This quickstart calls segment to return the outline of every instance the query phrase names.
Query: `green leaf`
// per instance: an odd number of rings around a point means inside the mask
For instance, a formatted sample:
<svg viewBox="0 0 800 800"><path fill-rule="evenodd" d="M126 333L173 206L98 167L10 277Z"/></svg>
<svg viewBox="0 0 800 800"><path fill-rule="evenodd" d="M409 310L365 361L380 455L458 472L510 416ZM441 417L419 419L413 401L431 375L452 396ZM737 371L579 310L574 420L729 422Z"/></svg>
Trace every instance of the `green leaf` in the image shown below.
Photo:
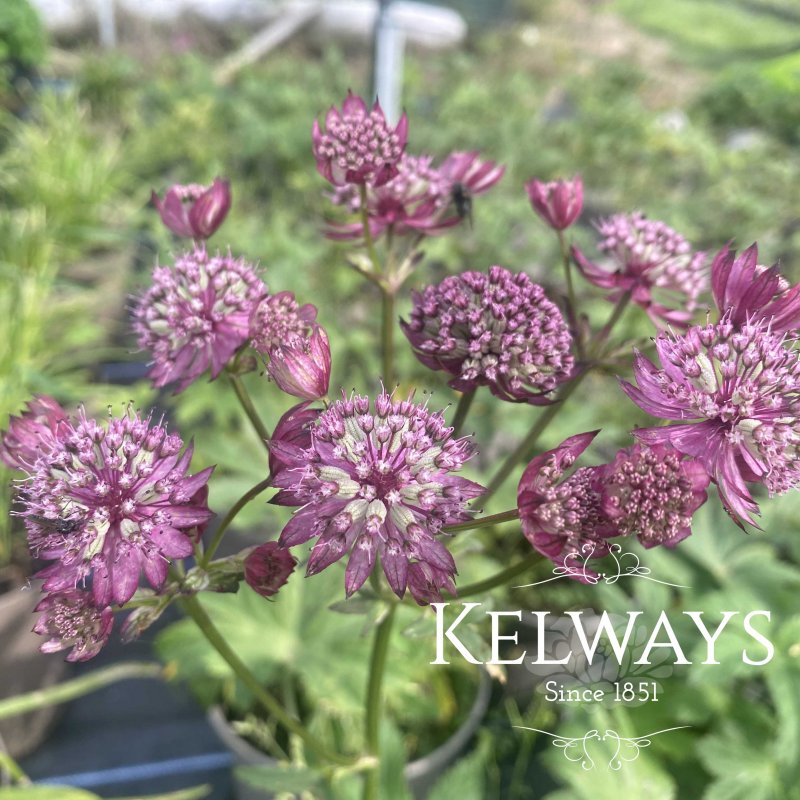
<svg viewBox="0 0 800 800"><path fill-rule="evenodd" d="M488 740L483 740L479 746L471 753L460 760L440 777L427 797L427 800L482 800L486 795L486 765L489 751Z"/></svg>
<svg viewBox="0 0 800 800"><path fill-rule="evenodd" d="M259 765L255 766L241 766L234 769L235 774L254 788L273 791L277 793L282 792L298 793L319 788L321 781L321 776L310 768L266 765Z"/></svg>

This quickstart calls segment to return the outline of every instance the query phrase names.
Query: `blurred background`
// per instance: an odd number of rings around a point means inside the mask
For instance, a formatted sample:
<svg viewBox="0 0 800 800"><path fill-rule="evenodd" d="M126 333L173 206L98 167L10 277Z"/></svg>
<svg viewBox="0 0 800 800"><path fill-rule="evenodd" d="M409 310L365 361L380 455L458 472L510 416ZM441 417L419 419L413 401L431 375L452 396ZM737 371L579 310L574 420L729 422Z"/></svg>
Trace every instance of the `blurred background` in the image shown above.
<svg viewBox="0 0 800 800"><path fill-rule="evenodd" d="M35 392L51 394L69 409L82 402L94 412L126 403L164 408L186 439L196 433L196 467L217 463L209 504L222 511L260 478L262 451L225 387L198 381L178 399L151 391L127 321L128 297L148 285L150 269L178 248L149 204L150 190L226 176L232 181L234 207L210 245L259 261L271 291L293 290L301 302L314 302L333 343L334 386L371 391L377 386L375 297L345 262L344 248L321 235L331 205L310 153L311 121L351 90L370 93L377 2L282 2L266 0L3 0L0 4L0 426ZM587 198L576 240L593 252L592 218L637 208L682 232L697 249L716 250L731 239L741 249L758 239L762 263L780 261L785 275L800 280L800 5L794 0L454 0L431 6L401 2L386 84L410 118L409 151L442 157L452 150L476 150L508 167L502 183L475 201L473 224L426 243L426 260L411 282L419 286L458 270L499 264L528 272L545 286L560 283L558 244L532 214L523 187L524 180L582 174ZM691 727L657 741L621 775L583 773L543 740L509 729L509 720L548 730L585 732L589 711L532 703L529 689L496 691L469 769L460 799L488 797L617 800L621 790L647 790L652 798L800 799L800 628L800 504L791 496L765 502L764 531L745 536L710 502L680 553L649 553L648 565L693 588L677 595L655 585L592 588L571 585L515 592L512 608L679 609L771 609L776 658L764 671L743 667L736 648L719 668L696 668L664 678L665 702L635 709L605 710L619 730L645 732L680 724ZM229 796L229 762L191 697L160 686L150 715L143 697L117 689L67 707L52 738L23 762L35 779L71 774L106 796L159 791L211 780L219 800ZM609 376L596 376L542 440L542 448L601 424L612 432L592 453L606 459L644 416L621 398ZM533 412L478 396L469 421L482 445L475 474L507 452L528 429ZM13 476L4 472L0 486L0 591L24 582L31 568L19 530L8 516ZM257 502L241 515L238 534L245 543L271 538L281 528L280 513ZM399 340L402 384L428 386L442 406L455 399L440 374L428 374ZM488 547L461 570L461 582L479 578L528 545L521 540L505 551ZM266 420L275 420L292 402L252 374L252 390ZM144 745L103 751L99 742L109 728ZM178 767L90 776L99 770L133 768L170 756ZM494 500L498 511L515 503L512 482ZM630 336L650 335L646 322L629 316ZM174 709L169 732L159 720L166 706ZM153 652L149 639L133 646L139 656ZM103 665L121 656L113 647L96 661ZM6 672L4 695L21 690Z"/></svg>

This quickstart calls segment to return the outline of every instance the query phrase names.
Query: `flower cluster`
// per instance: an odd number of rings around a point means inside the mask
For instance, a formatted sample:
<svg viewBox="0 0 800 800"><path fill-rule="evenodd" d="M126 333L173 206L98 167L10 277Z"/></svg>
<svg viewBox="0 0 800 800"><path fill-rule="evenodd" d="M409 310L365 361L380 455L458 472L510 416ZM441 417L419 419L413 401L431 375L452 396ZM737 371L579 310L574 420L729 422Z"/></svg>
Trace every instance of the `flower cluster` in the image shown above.
<svg viewBox="0 0 800 800"><path fill-rule="evenodd" d="M736 520L753 524L758 508L747 487L747 482L763 483L771 493L781 493L800 483L800 462L797 445L800 440L800 353L779 334L774 332L767 320L749 321L735 327L728 312L719 323L692 327L683 335L660 334L655 342L660 368L637 350L634 363L636 386L624 381L621 386L633 401L652 416L678 422L669 426L635 430L638 439L649 444L666 444L702 462L718 487L724 504Z"/></svg>
<svg viewBox="0 0 800 800"><path fill-rule="evenodd" d="M601 238L597 248L611 259L610 266L599 266L589 261L578 248L573 247L573 255L584 277L596 286L609 290L608 300L616 302L628 294L633 302L644 308L656 324L686 325L697 307L700 295L707 287L706 258L703 252L694 252L686 239L662 222L648 219L641 213L615 215L596 224Z"/></svg>
<svg viewBox="0 0 800 800"><path fill-rule="evenodd" d="M312 132L313 150L319 173L335 186L351 183L362 185L369 183L373 186L381 186L398 174L398 163L405 149L407 137L407 118L404 113L396 127L391 129L378 102L369 110L362 98L349 92L340 111L332 106L326 115L324 132L315 119Z"/></svg>
<svg viewBox="0 0 800 800"><path fill-rule="evenodd" d="M586 583L597 574L578 563L609 554L610 539L619 536L636 536L645 547L660 545L673 546L690 534L692 514L705 502L709 477L699 460L687 458L663 444L650 447L640 444L618 452L612 463L579 468L567 475L579 457L599 432L595 431L570 437L557 447L534 458L524 472L518 488L518 506L523 533L536 550L549 558L568 575Z"/></svg>
<svg viewBox="0 0 800 800"><path fill-rule="evenodd" d="M372 404L367 396L344 397L318 416L310 426L308 447L283 439L272 442L272 450L283 466L272 482L280 491L272 502L301 507L281 532L279 543L286 548L317 538L307 564L307 574L314 575L350 553L345 574L345 587L348 597L361 587L379 560L391 589L402 598L407 588L419 603L425 603L442 588L452 591L456 566L447 548L436 538L445 525L469 518L464 504L481 493L483 487L455 474L472 455L472 446L466 438L453 439L441 413L432 413L409 398L399 402L383 391Z"/></svg>
<svg viewBox="0 0 800 800"><path fill-rule="evenodd" d="M525 186L531 204L536 213L549 225L556 231L562 231L571 226L580 215L583 205L583 185L580 177L576 177L569 181L563 180L544 182L534 179L527 182Z"/></svg>
<svg viewBox="0 0 800 800"><path fill-rule="evenodd" d="M490 161L481 161L477 152L462 153L456 152L447 157L440 167L434 167L430 156L413 156L405 153L397 164L398 173L391 181L379 186L368 186L366 190L368 223L372 237L376 239L390 229L395 237L412 233L430 235L441 233L460 223L468 208L471 198L487 191L502 178L505 168ZM337 189L331 197L334 203L345 207L353 214L361 209L360 193L355 185L349 184ZM348 223L329 223L327 234L329 238L339 240L357 240L363 236L362 222Z"/></svg>
<svg viewBox="0 0 800 800"><path fill-rule="evenodd" d="M419 360L431 369L444 370L454 376L449 385L461 391L469 391L479 386L488 386L492 393L504 400L540 404L549 402L547 395L572 375L574 363L570 350L572 339L558 307L547 298L542 287L532 282L525 273L513 273L499 266L492 266L487 273L469 271L445 278L440 284L429 286L421 293L415 293L410 321L400 323Z"/></svg>
<svg viewBox="0 0 800 800"><path fill-rule="evenodd" d="M9 420L7 430L0 434L0 460L10 468L24 471L33 467L38 457L56 445L64 429L63 425L67 420L68 414L52 397L38 395L27 403L27 409L20 417L11 416Z"/></svg>

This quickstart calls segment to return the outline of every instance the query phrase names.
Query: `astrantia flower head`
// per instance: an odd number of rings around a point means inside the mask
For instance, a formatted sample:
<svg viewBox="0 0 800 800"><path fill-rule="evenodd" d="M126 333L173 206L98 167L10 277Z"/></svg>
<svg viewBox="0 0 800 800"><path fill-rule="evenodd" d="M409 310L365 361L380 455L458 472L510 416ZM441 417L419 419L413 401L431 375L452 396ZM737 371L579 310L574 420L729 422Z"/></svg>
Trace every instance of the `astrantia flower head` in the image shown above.
<svg viewBox="0 0 800 800"><path fill-rule="evenodd" d="M292 292L285 291L264 297L254 308L250 324L251 344L261 355L268 355L271 348L283 344L296 337L309 337L316 319L317 309L313 304L299 305Z"/></svg>
<svg viewBox="0 0 800 800"><path fill-rule="evenodd" d="M758 248L756 242L739 256L727 245L721 249L712 262L711 271L711 284L715 302L721 315L727 313L730 322L738 327L749 319L762 318L770 323L773 333L794 331L800 328L800 285L791 286L781 275L777 264L769 268L758 263Z"/></svg>
<svg viewBox="0 0 800 800"><path fill-rule="evenodd" d="M685 457L671 448L661 445L650 447L638 444L631 448L621 450L607 469L603 485L603 510L623 536L635 535L644 546L649 548L663 544L671 547L691 534L691 522L694 512L705 502L710 479L705 469L699 461Z"/></svg>
<svg viewBox="0 0 800 800"><path fill-rule="evenodd" d="M573 247L573 255L583 275L594 285L611 290L607 299L615 302L629 292L632 301L643 307L656 324L667 323L678 326L686 326L698 304L698 298L707 286L704 252L694 252L686 239L662 222L648 219L639 212L630 214L620 214L598 222L597 227L601 237L598 247L612 262L604 267L589 262L578 248Z"/></svg>
<svg viewBox="0 0 800 800"><path fill-rule="evenodd" d="M348 92L341 111L334 107L330 108L325 119L325 131L321 129L319 122L315 119L312 132L313 150L319 173L333 184L339 186L350 183L381 186L398 174L398 163L406 146L408 122L404 113L394 129L390 127L377 99L370 111L361 97Z"/></svg>
<svg viewBox="0 0 800 800"><path fill-rule="evenodd" d="M499 266L494 266L486 273L470 271L445 278L442 282L414 295L414 304L409 322L402 321L401 326L419 360L431 369L444 370L455 376L449 385L461 391L468 391L480 386L488 386L492 393L504 400L540 404L549 402L546 395L570 377L575 363L570 352L571 337L560 311L546 296L542 287L536 284L524 273L513 273Z"/></svg>
<svg viewBox="0 0 800 800"><path fill-rule="evenodd" d="M246 557L244 563L244 574L245 580L250 587L263 597L272 597L286 584L297 563L289 551L281 547L277 542L271 541L254 548Z"/></svg>
<svg viewBox="0 0 800 800"><path fill-rule="evenodd" d="M532 179L525 184L529 199L536 213L549 225L555 230L561 231L572 225L581 213L583 202L583 187L582 180L577 176L571 180L563 180L544 182L537 179Z"/></svg>
<svg viewBox="0 0 800 800"><path fill-rule="evenodd" d="M328 392L331 368L331 353L327 335L321 326L315 325L309 337L294 336L284 344L279 344L270 349L267 367L268 373L282 391L305 400L315 400L326 396Z"/></svg>
<svg viewBox="0 0 800 800"><path fill-rule="evenodd" d="M518 485L518 506L523 534L536 550L552 560L556 566L564 568L567 574L583 582L590 582L595 573L587 568L575 569L589 559L601 557L609 553L607 538L616 534L616 530L603 511L602 491L604 467L582 467L565 477L578 458L596 436L595 431L570 437L555 448L539 455L528 464Z"/></svg>
<svg viewBox="0 0 800 800"><path fill-rule="evenodd" d="M310 401L305 401L288 410L280 419L273 432L271 440L269 459L270 472L273 478L289 465L281 457L280 448L275 443L286 443L294 448L307 449L311 446L311 428L321 413L321 409L315 408L310 408ZM288 493L289 497L284 501L284 492L279 492L272 500L272 504L285 505L298 505L302 503Z"/></svg>
<svg viewBox="0 0 800 800"><path fill-rule="evenodd" d="M454 474L474 452L468 438L453 439L441 413L432 413L409 398L399 402L383 391L373 403L365 396L344 397L321 414L311 429L311 444L305 449L282 440L271 445L285 465L273 481L285 505L303 505L284 528L278 541L286 548L317 538L307 564L307 574L314 575L350 553L345 575L346 595L351 595L361 587L379 559L392 590L401 598L410 582L418 601L426 584L428 593L450 587L457 568L447 548L436 537L445 525L469 518L464 505L483 491L481 486ZM416 562L431 567L412 567Z"/></svg>
<svg viewBox="0 0 800 800"><path fill-rule="evenodd" d="M0 460L12 469L25 470L31 468L41 454L56 445L66 426L62 425L68 418L67 412L53 398L43 395L37 395L27 403L27 409L19 417L11 416L6 431L0 432Z"/></svg>
<svg viewBox="0 0 800 800"><path fill-rule="evenodd" d="M450 182L451 193L454 185L458 183L469 196L482 194L497 183L503 176L505 172L505 166L497 164L490 160L481 160L479 151L455 151L447 156L439 168L439 172Z"/></svg>
<svg viewBox="0 0 800 800"><path fill-rule="evenodd" d="M683 335L660 334L656 340L660 368L636 351L634 372L638 387L622 381L622 388L637 405L650 414L663 419L692 422L633 431L637 438L651 445L669 444L680 452L699 460L718 486L724 503L734 518L755 524L751 515L759 511L745 482L762 482L773 494L785 491L800 483L800 458L797 445L800 441L800 354L763 321L746 322L737 329L726 315L719 323L692 327Z"/></svg>
<svg viewBox="0 0 800 800"><path fill-rule="evenodd" d="M111 417L104 426L86 417L83 409L50 456L40 458L20 494L30 547L35 557L56 561L39 574L45 578L44 591L62 592L87 582L91 576L93 600L98 608L127 602L135 592L141 571L156 590L164 583L170 559L186 557L192 553L192 540L188 533L211 518L202 492L214 468L190 476L191 445L181 454L182 439L130 409L120 417Z"/></svg>
<svg viewBox="0 0 800 800"><path fill-rule="evenodd" d="M172 232L181 237L203 240L209 238L219 227L226 217L231 205L230 185L228 181L217 178L210 187L195 184L185 185L174 185L166 192L163 202L154 191L150 197L159 213L163 222Z"/></svg>
<svg viewBox="0 0 800 800"><path fill-rule="evenodd" d="M133 326L140 346L151 353L153 364L148 374L156 388L177 382L176 392L181 392L210 368L212 379L216 378L236 352L250 337L250 319L254 308L267 293L267 289L250 264L231 256L211 255L200 245L177 258L173 268L156 267L152 275L153 284L136 302L133 311Z"/></svg>
<svg viewBox="0 0 800 800"><path fill-rule="evenodd" d="M33 629L38 634L49 638L41 645L40 650L45 653L52 653L71 648L71 652L65 657L68 662L76 662L89 660L98 654L109 638L113 625L113 613L111 607L98 607L94 602L90 592L77 589L71 589L48 595L41 600L35 610L41 613Z"/></svg>

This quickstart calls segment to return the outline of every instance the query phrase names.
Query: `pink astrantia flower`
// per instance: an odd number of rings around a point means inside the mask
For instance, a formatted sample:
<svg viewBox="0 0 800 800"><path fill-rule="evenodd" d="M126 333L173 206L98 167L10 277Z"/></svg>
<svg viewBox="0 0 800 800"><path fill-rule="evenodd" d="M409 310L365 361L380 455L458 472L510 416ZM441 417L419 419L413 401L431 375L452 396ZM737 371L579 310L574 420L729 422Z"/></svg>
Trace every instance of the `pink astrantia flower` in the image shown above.
<svg viewBox="0 0 800 800"><path fill-rule="evenodd" d="M454 185L459 184L470 197L481 194L493 186L503 177L506 167L489 160L483 162L478 151L456 151L447 156L439 168L439 172L450 181L451 191Z"/></svg>
<svg viewBox="0 0 800 800"><path fill-rule="evenodd" d="M518 487L518 505L523 533L536 550L548 558L568 576L585 583L596 582L597 573L585 565L587 560L609 554L608 538L616 534L616 529L604 513L602 490L605 467L583 467L564 477L599 431L594 431L569 437L557 447L534 458L525 469Z"/></svg>
<svg viewBox="0 0 800 800"><path fill-rule="evenodd" d="M660 368L637 351L635 355L634 372L638 387L622 380L622 387L629 397L647 413L679 424L633 431L639 440L651 445L668 444L680 452L699 460L718 486L723 503L736 520L755 524L752 515L759 510L745 483L764 483L771 493L781 493L800 483L800 461L797 444L800 440L800 422L797 412L800 395L800 354L763 321L746 322L737 329L726 315L719 323L692 327L683 335L660 334L655 341Z"/></svg>
<svg viewBox="0 0 800 800"><path fill-rule="evenodd" d="M370 111L361 97L349 92L340 111L334 107L330 108L325 119L325 129L323 133L318 121L314 121L312 133L313 151L319 173L335 186L351 183L362 185L381 186L398 174L398 163L406 146L408 122L404 113L395 128L391 129L377 100Z"/></svg>
<svg viewBox="0 0 800 800"><path fill-rule="evenodd" d="M190 476L191 444L181 455L182 439L130 410L120 417L111 417L103 426L85 416L83 409L50 455L39 459L20 495L31 551L36 558L56 561L38 574L45 579L44 591L60 592L71 590L91 579L94 602L98 608L127 602L135 592L142 570L153 589L162 587L170 560L192 554L192 540L188 533L212 517L200 491L206 484L214 468Z"/></svg>
<svg viewBox="0 0 800 800"><path fill-rule="evenodd" d="M72 648L70 653L66 656L66 661L77 662L89 660L98 654L109 638L113 625L113 611L109 606L97 607L90 592L77 589L68 589L63 591L50 594L43 598L35 608L41 614L33 629L35 633L49 638L41 645L40 650L45 653L52 653Z"/></svg>
<svg viewBox="0 0 800 800"><path fill-rule="evenodd" d="M294 570L297 562L288 550L284 549L277 542L271 541L254 548L247 556L244 562L244 574L245 580L250 587L264 598L274 596L287 581Z"/></svg>
<svg viewBox="0 0 800 800"><path fill-rule="evenodd" d="M415 293L410 322L401 321L401 326L420 361L431 369L447 371L454 376L449 385L460 391L468 391L480 386L488 386L493 394L507 401L543 404L550 402L546 395L572 375L574 361L570 351L571 337L560 311L546 296L542 287L532 282L525 273L513 273L499 266L494 266L486 273L470 271L446 278L440 283Z"/></svg>
<svg viewBox="0 0 800 800"><path fill-rule="evenodd" d="M202 240L209 238L220 226L226 217L231 205L231 194L229 181L217 178L210 187L195 184L185 185L173 185L166 193L163 202L154 191L150 197L159 213L164 224L177 236Z"/></svg>
<svg viewBox="0 0 800 800"><path fill-rule="evenodd" d="M629 292L632 301L644 308L656 325L687 326L698 304L698 298L707 286L704 252L694 252L686 239L662 222L648 219L642 214L637 212L630 214L620 214L598 222L597 227L601 237L598 248L610 258L610 265L599 266L589 261L578 248L572 247L573 256L584 277L596 286L611 290L606 298L614 303Z"/></svg>
<svg viewBox="0 0 800 800"><path fill-rule="evenodd" d="M239 348L250 339L250 319L255 307L267 293L267 288L250 265L243 260L221 255L211 256L202 245L177 257L174 268L156 267L152 275L153 285L136 300L133 310L133 325L140 347L150 352L154 364L148 374L156 388L177 382L176 392L182 391L210 368L212 379L217 377Z"/></svg>
<svg viewBox="0 0 800 800"><path fill-rule="evenodd" d="M296 336L289 339L287 343L277 345L270 349L267 367L268 374L281 390L293 396L310 401L325 397L328 392L331 368L331 353L327 335L321 326L315 325L309 337Z"/></svg>
<svg viewBox="0 0 800 800"><path fill-rule="evenodd" d="M800 285L791 286L781 275L777 263L770 268L758 264L758 248L756 242L738 257L728 244L722 248L713 260L711 268L711 282L714 299L721 315L727 312L729 321L738 327L750 319L762 318L769 322L774 333L796 331L800 326Z"/></svg>
<svg viewBox="0 0 800 800"><path fill-rule="evenodd" d="M572 225L581 213L583 202L583 186L581 177L577 176L571 180L561 180L549 182L543 182L537 179L532 179L524 185L533 208L542 219L555 230L561 231Z"/></svg>
<svg viewBox="0 0 800 800"><path fill-rule="evenodd" d="M401 598L409 585L418 601L423 593L451 587L456 570L454 560L445 546L436 537L445 525L469 518L464 504L484 491L481 486L455 474L474 451L467 438L453 439L441 413L432 413L411 399L399 402L383 391L375 400L373 411L368 397L357 395L334 402L311 427L311 445L304 449L283 441L270 445L287 466L273 479L284 504L302 506L282 531L279 542L286 548L317 538L308 561L307 574L314 575L350 553L345 575L345 590L349 597L362 586L379 559L392 590Z"/></svg>
<svg viewBox="0 0 800 800"><path fill-rule="evenodd" d="M691 534L691 522L694 512L705 502L710 479L703 465L697 460L683 457L680 453L663 445L647 446L638 444L633 447L619 451L614 461L607 466L603 486L603 510L622 536L635 535L645 547L650 548L659 545L673 546Z"/></svg>
<svg viewBox="0 0 800 800"><path fill-rule="evenodd" d="M271 474L274 480L282 470L287 468L289 464L281 458L281 452L279 447L274 447L274 443L284 443L303 450L310 448L311 444L311 428L323 410L309 407L311 401L304 401L290 409L283 415L274 429L270 443L269 465ZM279 492L272 500L272 504L293 506L303 504L297 497L289 492Z"/></svg>
<svg viewBox="0 0 800 800"><path fill-rule="evenodd" d="M0 432L0 460L10 468L24 471L31 468L40 454L56 445L66 426L62 425L68 418L67 412L52 397L37 394L32 400L28 401L26 410L19 416L10 416L6 431Z"/></svg>
<svg viewBox="0 0 800 800"><path fill-rule="evenodd" d="M277 345L284 344L296 337L308 337L313 329L317 313L316 307L311 304L299 305L292 292L284 291L264 297L254 308L250 322L251 344L261 355L268 355L270 350Z"/></svg>

